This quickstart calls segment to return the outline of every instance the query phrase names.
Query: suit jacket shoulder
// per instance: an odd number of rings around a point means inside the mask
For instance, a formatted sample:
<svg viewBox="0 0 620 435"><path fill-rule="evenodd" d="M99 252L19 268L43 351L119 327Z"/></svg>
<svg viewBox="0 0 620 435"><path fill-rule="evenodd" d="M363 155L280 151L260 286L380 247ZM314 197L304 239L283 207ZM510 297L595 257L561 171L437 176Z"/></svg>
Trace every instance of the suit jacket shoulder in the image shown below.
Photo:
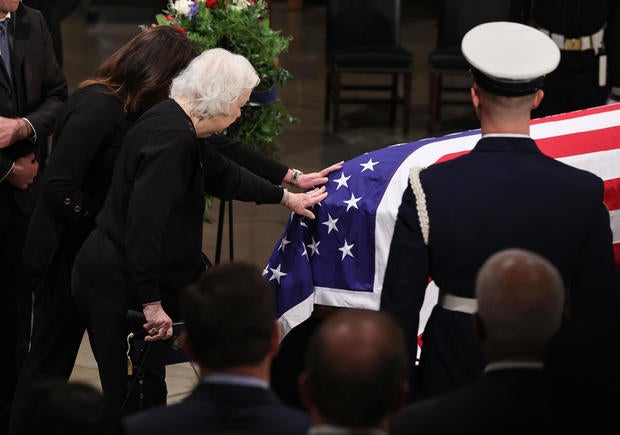
<svg viewBox="0 0 620 435"><path fill-rule="evenodd" d="M184 401L180 403L143 412L126 418L123 423L126 435L161 435L173 433L181 434L186 433L214 434L241 433L248 435L286 435L305 434L310 426L310 418L308 414L284 405L271 390L253 387L202 383Z"/></svg>
<svg viewBox="0 0 620 435"><path fill-rule="evenodd" d="M433 434L457 435L462 434L515 434L534 433L544 425L544 386L542 369L503 369L482 374L477 380L458 390L408 405L393 420L390 433L394 435L414 434L418 435Z"/></svg>

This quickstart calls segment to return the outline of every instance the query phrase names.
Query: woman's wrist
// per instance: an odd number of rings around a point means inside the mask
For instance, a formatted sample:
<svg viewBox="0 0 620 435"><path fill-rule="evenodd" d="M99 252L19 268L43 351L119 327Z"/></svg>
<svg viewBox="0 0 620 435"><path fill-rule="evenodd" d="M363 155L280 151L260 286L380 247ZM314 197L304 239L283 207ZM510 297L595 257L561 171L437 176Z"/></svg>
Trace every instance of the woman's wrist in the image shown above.
<svg viewBox="0 0 620 435"><path fill-rule="evenodd" d="M293 174L293 170L289 168L286 173L282 181L282 184L290 184Z"/></svg>
<svg viewBox="0 0 620 435"><path fill-rule="evenodd" d="M284 182L285 183L293 186L297 186L298 185L299 177L304 173L298 169L292 168L287 171L287 172L283 180Z"/></svg>

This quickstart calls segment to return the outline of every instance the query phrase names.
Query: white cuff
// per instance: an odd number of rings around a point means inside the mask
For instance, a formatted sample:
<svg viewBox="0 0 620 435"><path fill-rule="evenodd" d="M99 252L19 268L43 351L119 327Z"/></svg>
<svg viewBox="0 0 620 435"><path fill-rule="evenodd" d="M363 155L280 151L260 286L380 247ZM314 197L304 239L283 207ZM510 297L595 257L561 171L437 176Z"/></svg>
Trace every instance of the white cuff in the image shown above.
<svg viewBox="0 0 620 435"><path fill-rule="evenodd" d="M288 199L289 193L287 189L283 188L283 195L281 201L280 199L280 204L285 205L286 205Z"/></svg>
<svg viewBox="0 0 620 435"><path fill-rule="evenodd" d="M29 140L33 143L35 143L37 140L37 134L36 130L32 124L27 118L23 117L21 118L29 125L32 130L33 133L32 136L28 137L28 141Z"/></svg>
<svg viewBox="0 0 620 435"><path fill-rule="evenodd" d="M8 176L11 172L14 166L15 166L15 162L13 162L10 169L6 172L2 178L0 178L0 182L4 181Z"/></svg>

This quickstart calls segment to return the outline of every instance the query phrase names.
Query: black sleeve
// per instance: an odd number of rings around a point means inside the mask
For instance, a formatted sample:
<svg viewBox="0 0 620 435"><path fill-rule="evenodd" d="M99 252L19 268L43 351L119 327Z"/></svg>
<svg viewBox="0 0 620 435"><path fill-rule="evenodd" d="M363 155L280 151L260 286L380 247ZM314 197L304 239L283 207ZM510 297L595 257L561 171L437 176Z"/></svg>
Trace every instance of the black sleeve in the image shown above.
<svg viewBox="0 0 620 435"><path fill-rule="evenodd" d="M43 45L40 51L41 58L36 61L43 70L41 77L41 101L35 108L22 112L21 115L29 120L36 132L38 143L45 143L52 130L57 115L68 96L67 84L63 72L57 63L53 49L51 37L43 18L39 12L35 10L35 13L30 15L35 22L32 27L41 35L42 41L39 43Z"/></svg>
<svg viewBox="0 0 620 435"><path fill-rule="evenodd" d="M121 104L110 96L103 93L94 86L72 96L64 109L55 138L55 142L43 178L42 193L52 206L57 216L68 222L75 222L82 219L94 220L101 206L100 199L94 198L84 190L85 179L89 172L95 171L95 167L103 165L102 151L109 147L123 116ZM109 180L100 180L100 184L108 186Z"/></svg>
<svg viewBox="0 0 620 435"><path fill-rule="evenodd" d="M272 158L269 157L250 146L242 142L227 137L223 135L214 135L207 140L224 156L253 173L277 185L283 184L281 183L288 170L288 167Z"/></svg>
<svg viewBox="0 0 620 435"><path fill-rule="evenodd" d="M620 1L615 0L614 4L610 5L611 9L611 13L608 22L606 32L606 48L608 59L608 82L611 87L613 95L620 99Z"/></svg>
<svg viewBox="0 0 620 435"><path fill-rule="evenodd" d="M247 202L254 202L258 204L276 204L280 202L283 194L283 188L273 184L262 178L254 174L248 170L220 154L218 150L207 141L203 141L203 150L205 154L206 173L204 187L206 193L222 199L234 199Z"/></svg>
<svg viewBox="0 0 620 435"><path fill-rule="evenodd" d="M416 204L416 199L411 186L407 186L403 195L397 218L388 256L380 302L380 309L390 314L403 329L405 336L408 352L412 361L416 359L420 312L422 308L429 277L429 266L428 249L423 239Z"/></svg>

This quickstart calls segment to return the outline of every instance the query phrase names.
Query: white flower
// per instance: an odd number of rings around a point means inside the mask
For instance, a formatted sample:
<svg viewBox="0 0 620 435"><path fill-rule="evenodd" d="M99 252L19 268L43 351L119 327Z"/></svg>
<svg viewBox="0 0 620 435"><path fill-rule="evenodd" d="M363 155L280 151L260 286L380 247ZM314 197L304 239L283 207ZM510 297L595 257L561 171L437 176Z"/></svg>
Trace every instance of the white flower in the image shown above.
<svg viewBox="0 0 620 435"><path fill-rule="evenodd" d="M247 8L250 4L251 3L247 1L249 0L233 0L229 3L228 7L231 9L236 10L241 10Z"/></svg>
<svg viewBox="0 0 620 435"><path fill-rule="evenodd" d="M169 6L173 10L179 15L183 15L190 16L191 7L194 2L193 0L171 0Z"/></svg>

